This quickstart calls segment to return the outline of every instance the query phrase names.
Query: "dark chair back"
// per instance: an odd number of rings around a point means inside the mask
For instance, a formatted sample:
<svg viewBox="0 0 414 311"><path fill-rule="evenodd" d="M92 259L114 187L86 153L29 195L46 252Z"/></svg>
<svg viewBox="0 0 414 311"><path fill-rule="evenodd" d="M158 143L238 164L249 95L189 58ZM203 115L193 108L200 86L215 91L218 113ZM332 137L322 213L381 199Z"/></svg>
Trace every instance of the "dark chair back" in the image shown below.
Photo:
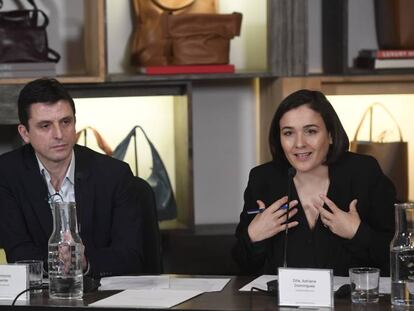
<svg viewBox="0 0 414 311"><path fill-rule="evenodd" d="M142 224L144 237L143 238L144 266L144 273L151 274L161 274L163 271L159 225L158 224L157 212L154 193L151 187L146 181L139 177L135 177L139 199L139 203L142 209L143 220Z"/></svg>

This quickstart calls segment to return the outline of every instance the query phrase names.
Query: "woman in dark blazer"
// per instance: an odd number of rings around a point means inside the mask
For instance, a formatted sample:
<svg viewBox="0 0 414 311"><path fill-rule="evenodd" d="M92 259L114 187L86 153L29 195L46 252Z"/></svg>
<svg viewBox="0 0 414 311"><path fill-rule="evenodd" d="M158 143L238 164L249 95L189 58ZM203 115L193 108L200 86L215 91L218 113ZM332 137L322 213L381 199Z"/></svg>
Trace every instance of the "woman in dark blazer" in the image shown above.
<svg viewBox="0 0 414 311"><path fill-rule="evenodd" d="M300 89L283 100L277 110L272 121L269 139L273 161L251 169L248 185L244 194L244 206L236 232L237 242L233 250L233 256L245 274L277 274L277 267L316 268L333 269L335 275L348 275L348 268L358 266L369 266L381 268L382 275L389 275L389 245L394 232L394 216L395 190L393 184L382 172L376 160L372 157L348 152L349 140L337 115L332 106L321 92ZM289 194L289 210L285 205L288 201Z"/></svg>

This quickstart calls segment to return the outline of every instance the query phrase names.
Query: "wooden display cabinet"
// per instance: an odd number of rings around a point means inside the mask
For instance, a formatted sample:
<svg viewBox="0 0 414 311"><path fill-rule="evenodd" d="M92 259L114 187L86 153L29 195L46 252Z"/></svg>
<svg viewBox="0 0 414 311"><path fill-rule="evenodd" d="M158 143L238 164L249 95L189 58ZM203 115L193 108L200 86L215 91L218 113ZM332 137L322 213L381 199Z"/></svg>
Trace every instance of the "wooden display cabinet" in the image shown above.
<svg viewBox="0 0 414 311"><path fill-rule="evenodd" d="M106 75L105 36L105 0L83 0L84 23L83 27L83 42L72 43L79 46L83 46L82 60L79 60L85 65L81 72L72 73L70 72L64 73L55 77L64 83L85 83L104 82ZM33 76L29 78L0 78L0 84L23 84L34 79ZM48 33L52 31L51 26L47 28Z"/></svg>

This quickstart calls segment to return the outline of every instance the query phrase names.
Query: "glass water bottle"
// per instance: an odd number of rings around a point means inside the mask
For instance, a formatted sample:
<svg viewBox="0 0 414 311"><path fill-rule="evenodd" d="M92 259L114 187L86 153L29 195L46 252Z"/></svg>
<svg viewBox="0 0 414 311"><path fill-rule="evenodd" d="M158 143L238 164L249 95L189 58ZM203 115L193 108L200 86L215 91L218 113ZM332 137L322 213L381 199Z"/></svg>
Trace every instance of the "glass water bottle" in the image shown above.
<svg viewBox="0 0 414 311"><path fill-rule="evenodd" d="M391 302L393 305L410 306L414 306L414 203L403 203L399 204L395 204L395 222L396 226L395 230L395 234L390 246L391 293Z"/></svg>
<svg viewBox="0 0 414 311"><path fill-rule="evenodd" d="M81 247L82 243L78 231L78 227L76 213L76 204L73 202L53 202L51 205L53 217L53 231L49 239L48 246L49 293L50 298L65 298L70 299L82 298L83 292L83 281L82 268Z"/></svg>

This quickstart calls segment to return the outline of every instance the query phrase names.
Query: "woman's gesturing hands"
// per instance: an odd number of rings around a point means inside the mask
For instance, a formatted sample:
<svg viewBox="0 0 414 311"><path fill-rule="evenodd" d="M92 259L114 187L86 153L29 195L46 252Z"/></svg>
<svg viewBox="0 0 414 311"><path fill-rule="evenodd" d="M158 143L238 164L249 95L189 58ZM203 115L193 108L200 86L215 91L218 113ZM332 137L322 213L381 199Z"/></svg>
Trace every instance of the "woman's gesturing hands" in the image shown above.
<svg viewBox="0 0 414 311"><path fill-rule="evenodd" d="M264 203L260 200L257 200L257 203L260 209L263 209L263 212L257 214L249 225L248 230L248 234L252 242L257 242L271 237L277 234L282 231L286 229L286 222L297 213L297 209L292 207L297 205L299 201L295 200L291 201L289 205L289 214L287 219L287 208L281 208L287 201L287 196L285 196L275 202L266 208ZM298 221L287 222L288 229L297 225L298 225Z"/></svg>
<svg viewBox="0 0 414 311"><path fill-rule="evenodd" d="M330 211L329 211L322 207L318 207L321 219L321 220L325 226L329 228L333 233L343 238L352 239L356 233L361 222L359 215L356 209L357 201L355 198L350 204L349 207L349 212L346 212L338 208L334 202L324 195L320 195L321 198L328 207L329 207Z"/></svg>

